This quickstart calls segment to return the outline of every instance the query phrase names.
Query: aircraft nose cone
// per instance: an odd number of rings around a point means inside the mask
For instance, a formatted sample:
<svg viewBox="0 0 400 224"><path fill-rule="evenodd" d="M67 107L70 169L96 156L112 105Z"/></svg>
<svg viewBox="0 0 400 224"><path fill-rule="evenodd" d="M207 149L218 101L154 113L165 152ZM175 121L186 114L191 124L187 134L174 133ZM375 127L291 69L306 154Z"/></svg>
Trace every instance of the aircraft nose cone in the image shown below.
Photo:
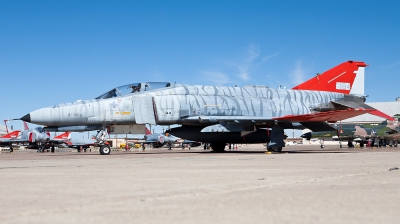
<svg viewBox="0 0 400 224"><path fill-rule="evenodd" d="M29 112L28 114L27 114L24 116L19 119L26 122L31 122L31 117Z"/></svg>
<svg viewBox="0 0 400 224"><path fill-rule="evenodd" d="M307 138L305 139L309 140L311 139L311 132L309 132L304 134L303 134L299 137L303 138Z"/></svg>

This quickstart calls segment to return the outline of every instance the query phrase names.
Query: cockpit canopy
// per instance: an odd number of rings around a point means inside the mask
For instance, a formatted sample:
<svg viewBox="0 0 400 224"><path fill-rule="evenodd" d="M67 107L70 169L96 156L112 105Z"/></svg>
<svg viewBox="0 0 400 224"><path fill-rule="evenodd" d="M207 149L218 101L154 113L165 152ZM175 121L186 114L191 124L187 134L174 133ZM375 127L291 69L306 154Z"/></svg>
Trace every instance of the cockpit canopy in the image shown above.
<svg viewBox="0 0 400 224"><path fill-rule="evenodd" d="M39 133L44 133L45 132L43 128L41 127L35 127L35 130Z"/></svg>
<svg viewBox="0 0 400 224"><path fill-rule="evenodd" d="M170 87L172 85L168 82L145 82L143 83L136 83L120 86L113 89L95 98L96 99L104 99L123 96L128 94L141 92Z"/></svg>

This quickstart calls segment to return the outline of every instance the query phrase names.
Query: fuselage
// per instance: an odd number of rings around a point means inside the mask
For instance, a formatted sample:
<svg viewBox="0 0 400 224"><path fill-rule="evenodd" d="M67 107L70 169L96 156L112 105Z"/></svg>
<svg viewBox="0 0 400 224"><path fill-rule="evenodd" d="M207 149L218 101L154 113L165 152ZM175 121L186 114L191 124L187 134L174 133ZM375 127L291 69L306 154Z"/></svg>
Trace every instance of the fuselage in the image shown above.
<svg viewBox="0 0 400 224"><path fill-rule="evenodd" d="M168 87L146 91L137 92L111 98L87 100L61 104L36 110L26 115L21 119L32 123L49 126L99 125L138 124L150 124L165 125L190 123L192 125L201 124L200 120L193 119L188 122L188 118L194 118L204 116L227 116L259 117L270 119L290 115L299 115L312 113L314 109L328 104L332 101L344 100L345 94L321 91L313 91L282 89L274 89L264 86L250 86L240 87L185 85L175 84Z"/></svg>

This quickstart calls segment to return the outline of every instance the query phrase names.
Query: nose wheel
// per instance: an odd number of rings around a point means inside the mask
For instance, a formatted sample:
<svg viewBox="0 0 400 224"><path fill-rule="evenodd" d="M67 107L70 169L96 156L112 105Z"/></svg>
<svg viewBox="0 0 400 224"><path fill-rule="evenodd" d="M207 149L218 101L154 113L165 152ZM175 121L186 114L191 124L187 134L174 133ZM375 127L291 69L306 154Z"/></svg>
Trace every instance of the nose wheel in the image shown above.
<svg viewBox="0 0 400 224"><path fill-rule="evenodd" d="M109 155L111 151L111 149L109 145L102 145L101 147L100 145L100 149L99 151L101 155Z"/></svg>

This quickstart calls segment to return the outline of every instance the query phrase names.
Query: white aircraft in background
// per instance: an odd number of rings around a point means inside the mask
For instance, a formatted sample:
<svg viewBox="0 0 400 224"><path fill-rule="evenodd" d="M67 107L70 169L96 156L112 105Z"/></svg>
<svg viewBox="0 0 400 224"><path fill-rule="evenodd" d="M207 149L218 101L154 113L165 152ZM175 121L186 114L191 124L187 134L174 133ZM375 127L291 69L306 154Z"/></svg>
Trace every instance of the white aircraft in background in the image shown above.
<svg viewBox="0 0 400 224"><path fill-rule="evenodd" d="M50 137L50 133L44 131L43 127L36 127L32 129L29 128L26 122L24 122L24 131L14 131L0 138L0 145L6 146L11 146L18 143L24 144L28 144L28 148L33 149L38 149L38 152L43 152L45 148L58 143L62 143L71 132L65 132L60 135L56 136L53 138ZM8 130L7 123L6 124L6 130Z"/></svg>

